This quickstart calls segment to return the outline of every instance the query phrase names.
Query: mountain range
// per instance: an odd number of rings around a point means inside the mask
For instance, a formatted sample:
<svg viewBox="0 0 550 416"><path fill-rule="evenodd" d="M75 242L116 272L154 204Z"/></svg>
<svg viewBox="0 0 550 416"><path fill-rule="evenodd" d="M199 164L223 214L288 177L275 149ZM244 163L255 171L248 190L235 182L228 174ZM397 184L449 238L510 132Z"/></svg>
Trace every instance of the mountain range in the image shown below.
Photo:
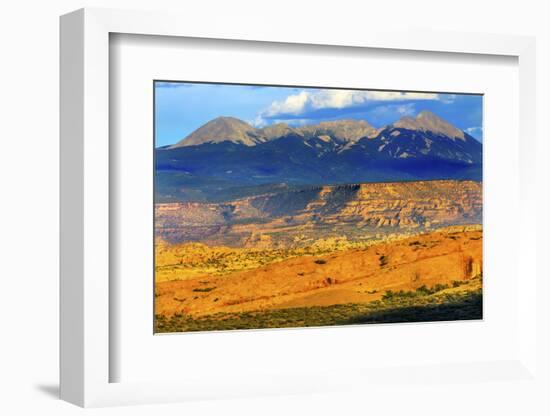
<svg viewBox="0 0 550 416"><path fill-rule="evenodd" d="M415 117L404 117L392 124L377 129L364 120L338 120L296 127L281 123L261 128L257 128L241 120L230 117L219 117L208 122L174 145L156 149L156 197L158 202L197 201L222 201L290 187L297 188L318 185L373 182L449 179L464 179L482 181L482 145L476 139L429 111L422 111Z"/></svg>
<svg viewBox="0 0 550 416"><path fill-rule="evenodd" d="M298 127L292 127L284 123L278 123L262 128L256 128L241 120L231 117L218 117L205 124L177 143L168 148L172 149L190 146L195 146L210 143L230 142L249 146L253 146L290 135L296 135L301 137L305 140L315 137L324 137L326 142L331 139L340 144L353 143L363 137L370 137L378 131L365 120L341 120L321 122L316 125L310 125Z"/></svg>

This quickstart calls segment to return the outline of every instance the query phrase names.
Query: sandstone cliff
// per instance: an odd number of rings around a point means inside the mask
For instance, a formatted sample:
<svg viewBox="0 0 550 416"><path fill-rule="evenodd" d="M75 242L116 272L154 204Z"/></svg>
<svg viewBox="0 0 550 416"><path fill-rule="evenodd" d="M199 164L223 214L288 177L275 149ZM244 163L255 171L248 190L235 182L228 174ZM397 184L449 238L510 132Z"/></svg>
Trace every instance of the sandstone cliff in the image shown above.
<svg viewBox="0 0 550 416"><path fill-rule="evenodd" d="M268 240L274 244L284 244L301 242L309 244L322 237L346 236L351 239L371 237L376 234L419 229L427 229L460 224L480 224L482 219L482 184L477 181L429 181L357 184L315 187L294 191L285 191L260 195L217 204L213 203L165 203L156 205L156 236L171 242L199 241L231 245L253 244Z"/></svg>

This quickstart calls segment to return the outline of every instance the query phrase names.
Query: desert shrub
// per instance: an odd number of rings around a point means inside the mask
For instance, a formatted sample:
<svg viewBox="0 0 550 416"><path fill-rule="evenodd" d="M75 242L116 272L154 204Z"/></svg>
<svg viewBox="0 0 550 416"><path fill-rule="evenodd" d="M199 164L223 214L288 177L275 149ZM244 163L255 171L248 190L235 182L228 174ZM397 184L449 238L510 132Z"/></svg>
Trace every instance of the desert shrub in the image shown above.
<svg viewBox="0 0 550 416"><path fill-rule="evenodd" d="M439 283L432 287L432 289L433 293L441 291L449 288L450 287L446 284L441 284Z"/></svg>
<svg viewBox="0 0 550 416"><path fill-rule="evenodd" d="M383 296L382 297L383 300L389 300L393 299L396 295L396 293L391 290L387 290Z"/></svg>
<svg viewBox="0 0 550 416"><path fill-rule="evenodd" d="M422 285L416 289L416 292L423 295L428 295L434 293L431 290L426 287L426 285Z"/></svg>
<svg viewBox="0 0 550 416"><path fill-rule="evenodd" d="M480 319L482 315L482 290L464 292L424 294L423 290L430 292L434 289L425 287L421 291L386 291L384 299L365 303L355 303L270 310L263 310L235 313L218 312L211 315L196 317L184 314L169 316L155 315L155 332L179 332L242 329L336 325L374 323L433 321L465 319Z"/></svg>
<svg viewBox="0 0 550 416"><path fill-rule="evenodd" d="M421 286L416 289L417 294L427 295L431 295L438 292L449 288L450 287L446 284L441 284L439 283L429 288L424 285Z"/></svg>
<svg viewBox="0 0 550 416"><path fill-rule="evenodd" d="M413 291L406 291L400 290L397 294L397 296L404 298L412 298L418 296L418 294Z"/></svg>
<svg viewBox="0 0 550 416"><path fill-rule="evenodd" d="M399 302L401 300L409 298L414 298L419 296L419 294L413 291L402 291L404 290L395 291L389 290L385 292L386 293L382 296L382 300L387 301L395 301Z"/></svg>

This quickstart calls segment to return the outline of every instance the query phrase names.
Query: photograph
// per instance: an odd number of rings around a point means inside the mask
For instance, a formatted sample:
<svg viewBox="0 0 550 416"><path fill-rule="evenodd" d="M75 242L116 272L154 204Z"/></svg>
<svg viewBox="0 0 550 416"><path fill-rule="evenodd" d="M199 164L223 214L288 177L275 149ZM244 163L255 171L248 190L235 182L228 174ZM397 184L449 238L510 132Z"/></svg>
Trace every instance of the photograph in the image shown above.
<svg viewBox="0 0 550 416"><path fill-rule="evenodd" d="M545 220L550 201L550 136L546 124L550 109L550 24L544 2L467 1L448 8L434 0L377 2L339 1L253 3L247 0L154 1L90 0L85 2L22 0L2 3L2 164L2 270L3 282L0 416L83 416L83 409L93 409L90 416L219 416L361 416L366 410L376 416L466 416L472 414L506 416L550 416L550 314L549 221Z"/></svg>
<svg viewBox="0 0 550 416"><path fill-rule="evenodd" d="M168 333L470 320L483 320L483 94L466 93L217 83L165 80L154 80L154 333Z"/></svg>

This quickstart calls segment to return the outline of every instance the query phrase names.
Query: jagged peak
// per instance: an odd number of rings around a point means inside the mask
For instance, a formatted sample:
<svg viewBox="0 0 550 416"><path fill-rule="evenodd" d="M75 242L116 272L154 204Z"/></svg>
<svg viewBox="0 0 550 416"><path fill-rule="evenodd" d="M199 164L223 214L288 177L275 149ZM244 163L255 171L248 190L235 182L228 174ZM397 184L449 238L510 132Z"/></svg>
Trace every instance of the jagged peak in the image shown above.
<svg viewBox="0 0 550 416"><path fill-rule="evenodd" d="M340 120L324 121L318 124L306 125L296 129L306 134L310 134L319 136L328 134L340 141L345 142L355 142L364 137L370 137L377 130L365 120L345 119Z"/></svg>
<svg viewBox="0 0 550 416"><path fill-rule="evenodd" d="M251 146L291 134L308 137L313 137L329 136L337 142L347 148L351 146L363 137L371 138L375 137L385 128L377 129L366 120L346 119L323 121L317 124L306 125L298 127L292 127L285 123L277 123L261 128L256 128L246 122L235 117L227 116L221 116L211 120L169 148L174 148L212 143L218 143L226 141ZM428 131L443 135L453 139L467 140L465 133L431 111L423 110L415 117L405 116L388 127L422 131Z"/></svg>
<svg viewBox="0 0 550 416"><path fill-rule="evenodd" d="M393 127L414 130L430 131L444 135L453 139L465 140L465 135L463 131L455 127L451 124L430 111L424 110L419 113L415 118L407 116L403 117L393 124Z"/></svg>
<svg viewBox="0 0 550 416"><path fill-rule="evenodd" d="M347 126L354 127L358 126L367 127L372 127L369 122L365 120L349 119L338 119L340 120L335 120L323 121L318 124L320 126Z"/></svg>
<svg viewBox="0 0 550 416"><path fill-rule="evenodd" d="M296 130L285 123L276 123L271 125L264 127L258 130L259 135L265 136L265 140L270 140L276 138L292 133L300 133Z"/></svg>
<svg viewBox="0 0 550 416"><path fill-rule="evenodd" d="M259 138L256 129L252 126L244 121L234 117L226 116L222 116L211 120L199 128L171 147L174 148L197 145L208 143L218 143L226 141L243 144L249 146L253 146L259 142Z"/></svg>

